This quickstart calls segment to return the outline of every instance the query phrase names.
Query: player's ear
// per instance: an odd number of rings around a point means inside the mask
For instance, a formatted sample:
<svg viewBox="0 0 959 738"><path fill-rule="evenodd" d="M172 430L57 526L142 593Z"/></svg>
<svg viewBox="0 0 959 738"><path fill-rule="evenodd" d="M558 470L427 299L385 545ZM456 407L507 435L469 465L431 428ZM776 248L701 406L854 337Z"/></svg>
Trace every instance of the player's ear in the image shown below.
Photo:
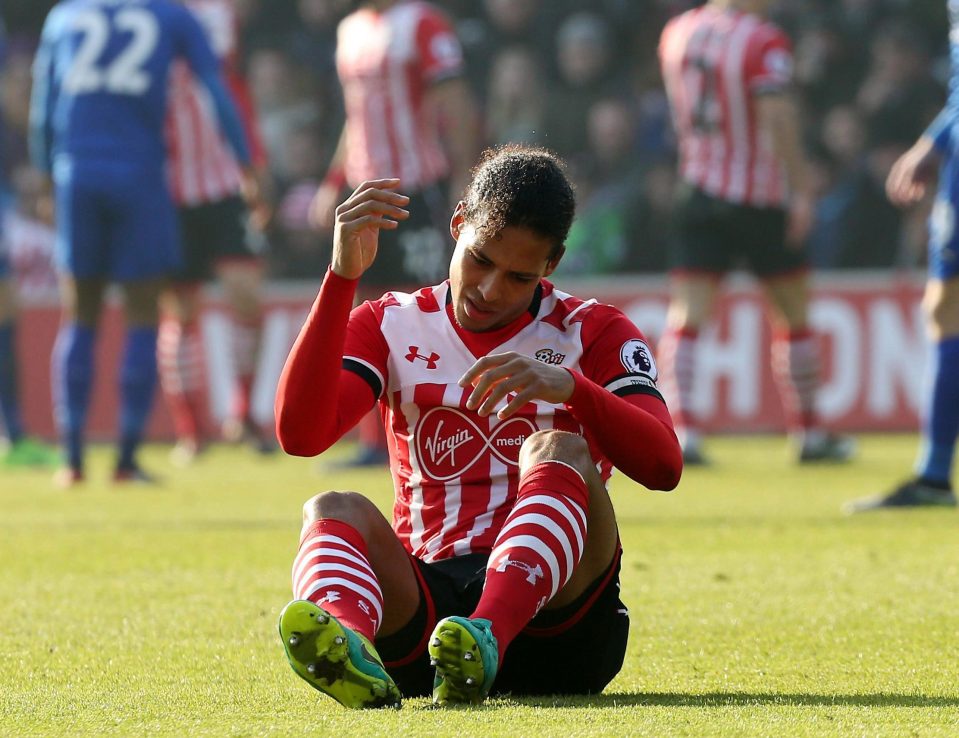
<svg viewBox="0 0 959 738"><path fill-rule="evenodd" d="M465 203L461 200L456 204L450 223L450 233L454 241L458 241L459 236L463 226L465 219L463 214L465 209Z"/></svg>
<svg viewBox="0 0 959 738"><path fill-rule="evenodd" d="M561 245L555 256L554 256L548 260L546 269L543 276L548 276L556 269L565 252L565 245Z"/></svg>

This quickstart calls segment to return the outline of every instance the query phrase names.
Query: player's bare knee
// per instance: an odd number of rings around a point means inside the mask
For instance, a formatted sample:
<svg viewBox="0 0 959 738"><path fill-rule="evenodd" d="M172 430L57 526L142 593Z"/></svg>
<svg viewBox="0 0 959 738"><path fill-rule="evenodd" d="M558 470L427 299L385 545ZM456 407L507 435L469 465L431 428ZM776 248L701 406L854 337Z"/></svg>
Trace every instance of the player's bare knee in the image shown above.
<svg viewBox="0 0 959 738"><path fill-rule="evenodd" d="M308 500L303 507L303 522L305 526L322 519L334 519L348 523L362 532L366 530L371 510L375 511L375 506L365 497L358 493L350 491L328 491L318 494Z"/></svg>
<svg viewBox="0 0 959 738"><path fill-rule="evenodd" d="M541 430L534 433L525 440L520 450L519 463L521 475L536 464L548 461L560 461L569 465L585 476L586 471L591 465L591 461L588 446L584 438L578 434L557 430Z"/></svg>

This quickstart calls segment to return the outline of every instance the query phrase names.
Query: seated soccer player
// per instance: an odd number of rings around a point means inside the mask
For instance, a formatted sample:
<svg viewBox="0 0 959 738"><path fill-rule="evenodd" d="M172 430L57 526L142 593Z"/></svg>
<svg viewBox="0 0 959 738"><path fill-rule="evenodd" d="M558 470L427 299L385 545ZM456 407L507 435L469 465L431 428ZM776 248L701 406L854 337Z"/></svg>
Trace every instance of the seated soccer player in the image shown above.
<svg viewBox="0 0 959 738"><path fill-rule="evenodd" d="M519 694L599 693L622 667L628 630L628 612L619 599L620 541L606 484L614 467L649 489L674 489L682 471L681 452L666 405L656 387L656 367L644 335L617 308L565 294L546 280L561 258L575 208L574 194L559 159L542 149L512 146L487 152L449 223L456 245L447 281L408 294L393 292L351 310L358 282L377 256L378 232L398 228L409 215L397 178L363 182L337 210L331 266L281 375L276 404L278 438L286 452L309 457L326 450L378 402L389 439L395 494L392 525L366 497L355 491L327 491L305 502L300 546L293 567L293 600L280 615L279 632L293 670L314 687L349 707L398 706L403 696L432 694L436 704L479 703L492 691Z"/></svg>

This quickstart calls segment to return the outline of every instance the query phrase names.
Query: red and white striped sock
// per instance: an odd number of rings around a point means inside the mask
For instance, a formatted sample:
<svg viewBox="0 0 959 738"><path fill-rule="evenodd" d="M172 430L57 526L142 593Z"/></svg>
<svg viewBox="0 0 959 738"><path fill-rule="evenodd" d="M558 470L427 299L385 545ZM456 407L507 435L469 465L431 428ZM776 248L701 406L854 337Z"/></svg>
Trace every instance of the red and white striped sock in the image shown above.
<svg viewBox="0 0 959 738"><path fill-rule="evenodd" d="M235 419L244 420L250 416L251 396L258 361L262 323L260 319L248 320L235 317L231 327L233 360L236 379L232 401L231 414Z"/></svg>
<svg viewBox="0 0 959 738"><path fill-rule="evenodd" d="M500 662L508 645L536 614L569 580L583 553L587 529L588 491L582 476L569 465L558 461L547 461L534 465L521 479L516 502L496 540L488 562L484 590L477 607L471 617L489 619L498 642Z"/></svg>
<svg viewBox="0 0 959 738"><path fill-rule="evenodd" d="M789 427L793 430L808 430L816 426L817 421L815 404L819 378L820 361L818 337L809 328L777 335L772 342L771 351L771 363L773 372L786 414Z"/></svg>
<svg viewBox="0 0 959 738"><path fill-rule="evenodd" d="M174 425L175 432L178 438L199 441L202 437L204 398L203 387L204 372L201 337L198 323L194 320L184 325L173 319L163 319L159 326L157 347L158 369L161 385Z"/></svg>
<svg viewBox="0 0 959 738"><path fill-rule="evenodd" d="M313 523L303 534L292 572L294 599L308 600L321 607L346 625L372 641L383 619L383 594L368 559L367 546L359 532L347 523L332 519L323 519Z"/></svg>
<svg viewBox="0 0 959 738"><path fill-rule="evenodd" d="M693 411L693 395L695 384L696 361L699 333L698 329L686 329L680 330L670 329L663 335L658 348L658 358L660 365L661 387L670 399L670 411L679 432L698 432L698 423Z"/></svg>

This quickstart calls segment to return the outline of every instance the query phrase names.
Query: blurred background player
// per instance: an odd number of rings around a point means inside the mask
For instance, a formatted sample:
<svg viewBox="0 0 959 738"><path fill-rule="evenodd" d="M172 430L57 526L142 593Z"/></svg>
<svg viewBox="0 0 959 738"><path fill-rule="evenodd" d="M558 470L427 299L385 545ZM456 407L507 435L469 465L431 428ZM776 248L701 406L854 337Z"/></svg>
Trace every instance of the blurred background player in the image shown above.
<svg viewBox="0 0 959 738"><path fill-rule="evenodd" d="M0 414L7 443L0 453L0 464L7 466L55 466L58 456L54 450L37 440L26 435L21 410L18 370L17 325L17 287L14 281L9 251L10 242L6 233L8 229L8 209L12 209L12 196L6 182L6 177L0 160ZM2 31L0 27L0 66L3 58ZM2 110L0 111L0 128L3 124Z"/></svg>
<svg viewBox="0 0 959 738"><path fill-rule="evenodd" d="M0 418L6 438L6 445L0 454L0 463L6 466L53 466L57 459L56 453L40 442L25 435L20 402L16 329L16 286L14 282L9 252L10 242L6 236L8 211L12 208L12 194L3 156L0 148ZM0 72L4 67L6 46L3 24L0 20ZM4 125L5 110L0 106L0 131Z"/></svg>
<svg viewBox="0 0 959 738"><path fill-rule="evenodd" d="M134 458L152 403L155 388L158 300L166 275L181 265L175 213L168 188L164 128L170 67L175 59L183 57L211 96L219 120L239 160L248 165L250 157L242 126L219 76L219 65L199 24L185 8L169 0L118 2L111 0L67 0L56 5L45 20L35 64L31 116L31 153L36 166L53 177L58 233L57 256L62 275L63 318L51 360L55 415L67 462L54 479L64 487L80 482L84 476L84 429L93 380L95 335L107 282L121 282L125 291L126 343L119 373L120 413L115 481L150 481Z"/></svg>
<svg viewBox="0 0 959 738"><path fill-rule="evenodd" d="M263 452L273 450L272 430L268 439L251 416L251 393L255 377L262 322L261 288L263 264L254 247L249 216L242 198L246 197L256 223L262 226L268 214L259 194L262 177L242 167L221 135L205 88L196 80L185 63L178 62L172 72L167 129L170 152L171 189L178 208L184 267L173 275L171 288L164 296L158 346L160 380L178 439L172 455L175 463L189 463L199 451L204 440L208 404L199 318L202 283L215 275L224 288L224 296L232 314L231 345L233 355L234 387L228 414L222 429L226 441L248 440ZM224 80L241 117L250 144L253 166L260 172L265 166L265 159L246 81L241 70L238 45L239 28L234 0L184 0L184 4L200 22L221 65Z"/></svg>
<svg viewBox="0 0 959 738"><path fill-rule="evenodd" d="M673 410L687 463L706 463L701 446L701 434L692 407L698 338L716 299L722 275L742 262L758 277L775 311L771 364L797 444L799 462L842 461L852 455L852 440L826 432L818 425L815 404L819 375L818 339L808 324L809 277L802 243L812 223L813 206L800 143L798 110L791 93L792 55L786 34L761 16L770 0L713 0L672 19L663 30L659 48L660 62L680 147L676 224L677 241L671 278L671 302L660 350L664 381L673 387Z"/></svg>
<svg viewBox="0 0 959 738"><path fill-rule="evenodd" d="M311 210L314 223L325 231L332 228L335 207L340 203L344 186L354 189L360 182L386 176L399 177L411 199L411 217L402 230L381 233L381 254L366 277L365 290L357 298L376 297L389 287L431 283L443 277L451 249L447 228L449 207L461 196L480 148L479 113L466 79L462 48L447 16L434 5L417 0L369 0L339 22L335 64L345 100L345 124L327 174L314 199ZM382 425L374 413L360 425L360 451L352 465L385 464L387 457Z"/></svg>
<svg viewBox="0 0 959 738"><path fill-rule="evenodd" d="M923 304L926 313L928 334L932 343L931 362L923 403L922 441L915 465L915 476L887 494L855 501L848 505L847 511L859 512L880 508L924 506L956 506L956 499L951 480L957 437L959 433L959 233L956 228L956 210L959 205L959 49L959 3L952 1L947 4L951 27L950 40L951 74L948 102L943 110L909 150L894 164L886 183L887 194L894 204L903 207L920 202L939 168L939 184L929 223L928 274Z"/></svg>

